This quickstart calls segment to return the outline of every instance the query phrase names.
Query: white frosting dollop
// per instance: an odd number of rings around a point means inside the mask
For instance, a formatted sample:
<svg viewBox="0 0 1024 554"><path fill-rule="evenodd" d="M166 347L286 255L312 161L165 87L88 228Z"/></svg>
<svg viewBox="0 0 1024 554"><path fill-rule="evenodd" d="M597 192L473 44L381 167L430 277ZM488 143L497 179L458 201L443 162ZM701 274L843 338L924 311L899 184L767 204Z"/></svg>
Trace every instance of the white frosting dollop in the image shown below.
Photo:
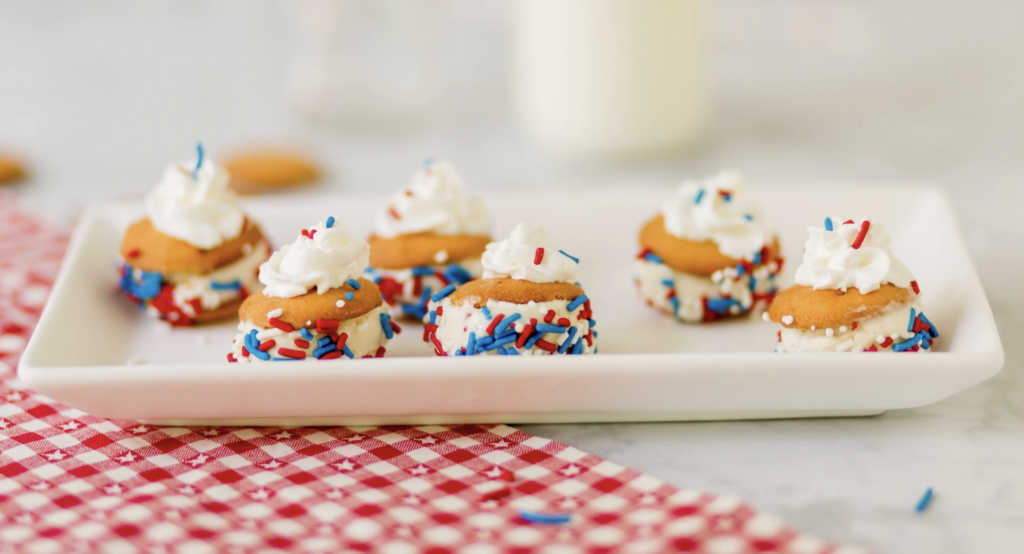
<svg viewBox="0 0 1024 554"><path fill-rule="evenodd" d="M718 245L721 253L735 259L750 259L766 245L771 233L758 204L747 195L744 181L738 173L724 172L701 181L690 180L683 183L674 198L662 206L665 230L674 236L693 241L712 241Z"/></svg>
<svg viewBox="0 0 1024 554"><path fill-rule="evenodd" d="M881 285L890 283L901 288L910 288L913 277L908 268L895 258L890 246L891 240L881 224L868 220L853 220L841 217L830 217L831 231L817 227L808 228L810 235L805 245L802 264L796 270L795 283L818 289L846 289L854 287L864 294L877 290ZM870 221L867 232L858 248L853 247L865 221Z"/></svg>
<svg viewBox="0 0 1024 554"><path fill-rule="evenodd" d="M483 279L504 277L540 283L561 282L574 282L578 262L562 252L548 240L546 232L543 228L525 223L520 223L511 233L509 238L488 244L482 257ZM543 255L539 256L537 251L543 247ZM540 256L540 264L535 262Z"/></svg>
<svg viewBox="0 0 1024 554"><path fill-rule="evenodd" d="M376 214L375 231L379 237L389 238L401 235L428 232L447 235L469 235L488 236L490 232L490 221L483 203L478 198L468 197L463 194L464 185L462 177L449 162L428 160L422 169L416 173L410 186L392 195L387 205Z"/></svg>
<svg viewBox="0 0 1024 554"><path fill-rule="evenodd" d="M145 198L146 212L155 229L165 234L187 242L200 249L211 249L239 235L244 224L245 216L234 193L227 187L230 173L206 158L193 177L197 160L170 165L164 171L162 180Z"/></svg>
<svg viewBox="0 0 1024 554"><path fill-rule="evenodd" d="M315 286L319 295L333 288L341 287L348 279L361 277L369 264L369 246L367 242L353 239L340 222L336 222L329 229L325 222L308 229L292 243L273 253L268 261L260 266L259 279L265 286L263 292L266 296L286 298L300 296Z"/></svg>

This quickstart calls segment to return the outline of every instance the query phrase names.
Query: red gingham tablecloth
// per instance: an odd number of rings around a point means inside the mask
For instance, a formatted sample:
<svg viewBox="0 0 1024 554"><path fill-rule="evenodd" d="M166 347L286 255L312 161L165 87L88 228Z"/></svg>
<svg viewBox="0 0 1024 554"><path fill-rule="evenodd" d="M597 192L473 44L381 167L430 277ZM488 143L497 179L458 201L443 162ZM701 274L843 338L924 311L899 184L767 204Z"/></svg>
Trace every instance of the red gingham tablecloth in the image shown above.
<svg viewBox="0 0 1024 554"><path fill-rule="evenodd" d="M700 552L712 554L781 553L851 553L860 549L828 545L792 530L773 517L758 513L735 498L681 489L574 448L502 425L299 428L155 428L138 422L97 418L16 386L12 369L36 321L60 262L67 237L17 210L9 199L0 197L0 384L0 550L43 554L63 552L320 552L445 553ZM521 519L520 510L572 514L569 524L538 524Z"/></svg>

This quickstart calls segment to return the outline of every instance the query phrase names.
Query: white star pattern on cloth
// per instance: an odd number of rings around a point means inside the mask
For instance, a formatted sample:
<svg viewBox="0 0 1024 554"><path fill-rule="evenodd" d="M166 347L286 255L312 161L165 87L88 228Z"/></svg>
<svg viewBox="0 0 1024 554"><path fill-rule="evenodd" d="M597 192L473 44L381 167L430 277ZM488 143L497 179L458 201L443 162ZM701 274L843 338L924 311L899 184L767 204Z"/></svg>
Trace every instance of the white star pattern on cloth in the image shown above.
<svg viewBox="0 0 1024 554"><path fill-rule="evenodd" d="M25 398L24 394L19 391L13 391L8 393L4 396L5 400L9 402L17 402L22 400Z"/></svg>
<svg viewBox="0 0 1024 554"><path fill-rule="evenodd" d="M130 451L119 457L115 458L116 461L124 463L130 463L135 461L139 459L134 453Z"/></svg>
<svg viewBox="0 0 1024 554"><path fill-rule="evenodd" d="M574 464L570 464L570 465L560 471L562 474L569 477L577 475L581 472L580 468Z"/></svg>
<svg viewBox="0 0 1024 554"><path fill-rule="evenodd" d="M416 468L410 469L409 472L414 475L423 475L431 471L420 463Z"/></svg>
<svg viewBox="0 0 1024 554"><path fill-rule="evenodd" d="M404 526L400 526L395 530L396 536L404 538L411 537L412 535L412 530L408 527Z"/></svg>
<svg viewBox="0 0 1024 554"><path fill-rule="evenodd" d="M496 466L484 473L484 475L490 478L500 478L502 475L502 468Z"/></svg>
<svg viewBox="0 0 1024 554"><path fill-rule="evenodd" d="M269 493L266 489L258 489L250 494L250 497L255 500L265 500L271 498Z"/></svg>
<svg viewBox="0 0 1024 554"><path fill-rule="evenodd" d="M346 459L342 461L334 464L335 468L341 471L350 471L354 469L354 464L350 460Z"/></svg>
<svg viewBox="0 0 1024 554"><path fill-rule="evenodd" d="M216 436L219 434L218 430L214 429L211 428L204 431L201 433L205 436Z"/></svg>
<svg viewBox="0 0 1024 554"><path fill-rule="evenodd" d="M496 448L506 448L511 445L502 439L496 442L490 445Z"/></svg>
<svg viewBox="0 0 1024 554"><path fill-rule="evenodd" d="M493 500L488 500L480 503L479 506L483 509L496 509L501 505L497 501Z"/></svg>
<svg viewBox="0 0 1024 554"><path fill-rule="evenodd" d="M53 452L45 454L44 457L49 461L59 461L65 459L68 455L59 450Z"/></svg>
<svg viewBox="0 0 1024 554"><path fill-rule="evenodd" d="M344 493L339 489L331 489L325 493L325 496L330 499L338 499L344 497Z"/></svg>
<svg viewBox="0 0 1024 554"><path fill-rule="evenodd" d="M79 429L83 425L73 420L65 423L59 426L60 429L67 431L71 431Z"/></svg>
<svg viewBox="0 0 1024 554"><path fill-rule="evenodd" d="M16 515L13 519L16 523L24 525L30 525L33 521L33 517L31 513L26 512L21 514Z"/></svg>
<svg viewBox="0 0 1024 554"><path fill-rule="evenodd" d="M283 466L284 464L277 460L272 460L260 465L265 469L275 469Z"/></svg>
<svg viewBox="0 0 1024 554"><path fill-rule="evenodd" d="M171 509L163 512L164 517L169 520L182 520L181 512L175 509Z"/></svg>
<svg viewBox="0 0 1024 554"><path fill-rule="evenodd" d="M737 522L732 516L723 516L713 520L713 524L712 526L713 530L720 532L724 532L732 530L737 527Z"/></svg>
<svg viewBox="0 0 1024 554"><path fill-rule="evenodd" d="M6 420L0 419L0 429L5 429L11 426L10 422Z"/></svg>
<svg viewBox="0 0 1024 554"><path fill-rule="evenodd" d="M349 442L355 442L364 440L364 437L358 434L346 439Z"/></svg>
<svg viewBox="0 0 1024 554"><path fill-rule="evenodd" d="M129 431L135 434L143 434L148 432L152 430L152 428L150 428L144 425L140 425L131 429L129 429Z"/></svg>
<svg viewBox="0 0 1024 554"><path fill-rule="evenodd" d="M203 454L199 454L191 460L184 462L190 464L194 468L196 468L210 460L210 456Z"/></svg>
<svg viewBox="0 0 1024 554"><path fill-rule="evenodd" d="M434 437L430 436L429 436L418 439L422 444L435 444L437 441Z"/></svg>
<svg viewBox="0 0 1024 554"><path fill-rule="evenodd" d="M29 487L31 490L40 491L49 489L50 487L49 483L45 482L40 482L30 485Z"/></svg>
<svg viewBox="0 0 1024 554"><path fill-rule="evenodd" d="M657 504L658 500L657 496L652 493L646 493L640 496L639 503L641 505L648 505Z"/></svg>
<svg viewBox="0 0 1024 554"><path fill-rule="evenodd" d="M272 437L279 440L285 440L290 439L296 436L286 430L282 430L282 431Z"/></svg>
<svg viewBox="0 0 1024 554"><path fill-rule="evenodd" d="M186 485L186 486L181 487L178 489L180 493L187 494L195 494L198 492L197 491L194 487Z"/></svg>
<svg viewBox="0 0 1024 554"><path fill-rule="evenodd" d="M104 492L111 494L119 494L123 492L124 488L119 484L115 483L104 488Z"/></svg>
<svg viewBox="0 0 1024 554"><path fill-rule="evenodd" d="M421 504L421 500L417 497L413 495L409 495L403 499L403 504L413 505L417 505Z"/></svg>
<svg viewBox="0 0 1024 554"><path fill-rule="evenodd" d="M558 504L559 507L565 509L572 509L579 508L580 504L576 499L572 498L566 498L561 501Z"/></svg>

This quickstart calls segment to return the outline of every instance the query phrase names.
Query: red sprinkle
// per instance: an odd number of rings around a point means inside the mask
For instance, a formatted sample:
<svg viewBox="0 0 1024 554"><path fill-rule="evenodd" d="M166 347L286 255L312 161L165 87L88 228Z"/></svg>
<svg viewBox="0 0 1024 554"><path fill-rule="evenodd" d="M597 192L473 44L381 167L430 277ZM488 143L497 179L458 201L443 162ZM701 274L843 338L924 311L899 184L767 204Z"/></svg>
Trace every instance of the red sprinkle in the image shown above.
<svg viewBox="0 0 1024 554"><path fill-rule="evenodd" d="M543 339L540 339L534 344L538 347L546 351L551 352L555 352L557 349L557 345L549 342Z"/></svg>
<svg viewBox="0 0 1024 554"><path fill-rule="evenodd" d="M892 345L894 341L891 337L886 337L885 341L881 344L881 348L887 348Z"/></svg>
<svg viewBox="0 0 1024 554"><path fill-rule="evenodd" d="M381 346L376 352L375 357L377 358L381 358L385 355L386 351L385 347Z"/></svg>
<svg viewBox="0 0 1024 554"><path fill-rule="evenodd" d="M401 217L395 209L394 206L392 206L388 208L388 214L393 218L397 220L401 219Z"/></svg>
<svg viewBox="0 0 1024 554"><path fill-rule="evenodd" d="M318 319L316 322L316 332L320 334L329 334L336 331L339 326L338 320L334 319Z"/></svg>
<svg viewBox="0 0 1024 554"><path fill-rule="evenodd" d="M500 477L503 480L508 482L512 482L514 479L514 475L512 471L506 470L502 470Z"/></svg>
<svg viewBox="0 0 1024 554"><path fill-rule="evenodd" d="M848 220L843 223L844 225L849 224L851 224L856 223L852 220Z"/></svg>
<svg viewBox="0 0 1024 554"><path fill-rule="evenodd" d="M449 280L447 279L442 271L438 270L436 271L435 272L435 276L442 282L443 286L446 286L450 284Z"/></svg>
<svg viewBox="0 0 1024 554"><path fill-rule="evenodd" d="M593 346L592 336L593 334L593 330L589 329L587 334L583 336L585 340L586 340L589 347Z"/></svg>
<svg viewBox="0 0 1024 554"><path fill-rule="evenodd" d="M227 356L227 360L233 363L238 361L235 358L233 353L228 353Z"/></svg>
<svg viewBox="0 0 1024 554"><path fill-rule="evenodd" d="M853 330L856 330L858 327L858 323L857 321L853 321L851 325Z"/></svg>
<svg viewBox="0 0 1024 554"><path fill-rule="evenodd" d="M416 275L413 279L414 284L412 294L415 296L420 296L422 293L422 276Z"/></svg>
<svg viewBox="0 0 1024 554"><path fill-rule="evenodd" d="M402 333L402 328L395 322L393 320L389 320L393 333L398 334Z"/></svg>
<svg viewBox="0 0 1024 554"><path fill-rule="evenodd" d="M338 350L334 350L322 355L319 359L323 360L326 359L333 359L340 358L343 353Z"/></svg>
<svg viewBox="0 0 1024 554"><path fill-rule="evenodd" d="M267 321L271 324L270 325L281 330L285 332L290 332L294 330L294 328L291 324L282 321L276 318L271 318Z"/></svg>
<svg viewBox="0 0 1024 554"><path fill-rule="evenodd" d="M862 245L863 242L870 227L870 221L866 220L862 223L860 230L853 243L852 246L853 249L859 249Z"/></svg>
<svg viewBox="0 0 1024 554"><path fill-rule="evenodd" d="M920 291L919 286L916 280L910 282L912 288L915 293L916 294L920 294Z"/></svg>
<svg viewBox="0 0 1024 554"><path fill-rule="evenodd" d="M535 256L533 262L535 266L541 264L544 256L544 248L540 247L535 250Z"/></svg>
<svg viewBox="0 0 1024 554"><path fill-rule="evenodd" d="M284 348L279 348L278 353L283 356L296 359L303 359L307 356L305 352L292 349Z"/></svg>
<svg viewBox="0 0 1024 554"><path fill-rule="evenodd" d="M341 333L338 338L336 344L336 350L340 351L343 350L346 344L348 337L347 333Z"/></svg>
<svg viewBox="0 0 1024 554"><path fill-rule="evenodd" d="M305 349L309 347L309 342L303 339L294 339L294 343L297 347Z"/></svg>
<svg viewBox="0 0 1024 554"><path fill-rule="evenodd" d="M487 334L493 334L495 329L500 323L504 318L504 314L500 314L493 319L486 329Z"/></svg>
<svg viewBox="0 0 1024 554"><path fill-rule="evenodd" d="M643 248L638 254L636 258L638 259L642 259L646 258L647 254L651 253L651 250L648 248Z"/></svg>
<svg viewBox="0 0 1024 554"><path fill-rule="evenodd" d="M778 331L777 334L778 342L782 342L781 335L781 331Z"/></svg>
<svg viewBox="0 0 1024 554"><path fill-rule="evenodd" d="M523 348L525 344L528 339L533 333L536 320L532 319L533 323L531 323L525 326L522 333L519 336L515 344L517 348Z"/></svg>
<svg viewBox="0 0 1024 554"><path fill-rule="evenodd" d="M563 317L558 320L558 325L565 327L567 327L571 326L571 321L568 319Z"/></svg>
<svg viewBox="0 0 1024 554"><path fill-rule="evenodd" d="M443 315L443 306L439 305L438 305L436 309L436 313L438 317L439 316Z"/></svg>
<svg viewBox="0 0 1024 554"><path fill-rule="evenodd" d="M877 350L876 346L873 345L868 349L865 351L872 352L877 352Z"/></svg>
<svg viewBox="0 0 1024 554"><path fill-rule="evenodd" d="M551 323L555 316L556 315L554 310L549 310L549 312L545 315L544 319L545 323Z"/></svg>
<svg viewBox="0 0 1024 554"><path fill-rule="evenodd" d="M138 256L140 253L140 249L138 248L132 248L132 249L128 251L126 255L130 258L134 258Z"/></svg>
<svg viewBox="0 0 1024 554"><path fill-rule="evenodd" d="M266 352L268 350L276 345L276 342L272 339L264 341L259 345L259 350Z"/></svg>
<svg viewBox="0 0 1024 554"><path fill-rule="evenodd" d="M430 336L432 342L435 346L438 353L442 356L447 356L440 342L435 333L431 333Z"/></svg>

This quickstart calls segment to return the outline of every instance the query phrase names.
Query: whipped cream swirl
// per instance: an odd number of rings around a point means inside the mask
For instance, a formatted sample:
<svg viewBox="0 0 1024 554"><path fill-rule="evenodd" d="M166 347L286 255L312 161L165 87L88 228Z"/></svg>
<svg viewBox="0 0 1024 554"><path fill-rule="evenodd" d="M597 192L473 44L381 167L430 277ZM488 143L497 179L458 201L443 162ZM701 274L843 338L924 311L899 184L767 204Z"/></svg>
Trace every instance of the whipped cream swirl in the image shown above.
<svg viewBox="0 0 1024 554"><path fill-rule="evenodd" d="M688 180L681 185L675 197L662 206L665 230L676 237L698 242L710 240L717 244L721 253L734 259L750 259L765 246L770 237L770 231L759 207L747 194L743 179L738 173L724 172L701 181Z"/></svg>
<svg viewBox="0 0 1024 554"><path fill-rule="evenodd" d="M391 196L387 205L376 214L375 231L379 237L389 238L401 235L428 232L447 235L467 235L488 236L490 232L490 223L484 204L477 198L466 197L463 193L464 186L462 178L452 165L443 161L428 160L422 169L415 174L411 185Z"/></svg>
<svg viewBox="0 0 1024 554"><path fill-rule="evenodd" d="M574 282L578 261L561 252L548 239L544 228L521 222L505 240L489 243L482 257L483 279L504 277L540 283L563 282Z"/></svg>
<svg viewBox="0 0 1024 554"><path fill-rule="evenodd" d="M162 181L145 197L146 212L155 229L165 234L184 241L198 248L206 250L211 249L239 235L243 227L245 216L234 193L227 187L229 179L228 172L208 159L203 160L201 166L195 171L197 160L193 160L171 165L164 170Z"/></svg>
<svg viewBox="0 0 1024 554"><path fill-rule="evenodd" d="M263 292L266 296L286 298L303 295L315 286L319 295L333 288L341 287L348 279L361 277L369 264L369 246L367 242L353 239L341 223L335 223L332 218L303 231L293 244L286 245L272 254L269 260L260 266L259 279L265 286Z"/></svg>
<svg viewBox="0 0 1024 554"><path fill-rule="evenodd" d="M881 224L868 220L853 220L841 217L831 217L826 220L826 228L812 227L808 229L810 235L805 245L802 264L796 270L795 283L818 289L838 289L845 290L852 287L864 294L877 290L881 285L890 283L901 288L910 288L913 277L908 268L895 258L890 246L891 240Z"/></svg>

